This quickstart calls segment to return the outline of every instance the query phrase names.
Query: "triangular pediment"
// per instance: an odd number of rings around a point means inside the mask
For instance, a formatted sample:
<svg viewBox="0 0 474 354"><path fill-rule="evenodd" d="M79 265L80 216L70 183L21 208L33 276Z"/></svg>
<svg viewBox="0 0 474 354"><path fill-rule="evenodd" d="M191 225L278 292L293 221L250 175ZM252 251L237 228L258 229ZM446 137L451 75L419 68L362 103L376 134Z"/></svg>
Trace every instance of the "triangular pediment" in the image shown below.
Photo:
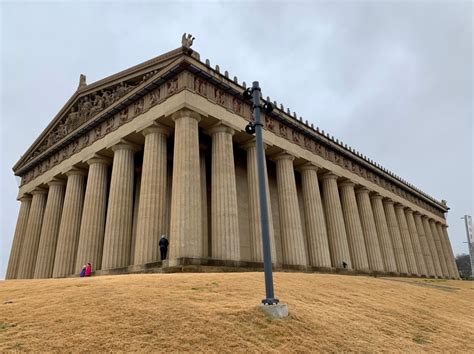
<svg viewBox="0 0 474 354"><path fill-rule="evenodd" d="M13 168L14 172L18 173L36 160L41 158L49 150L53 149L64 141L76 131L93 122L95 117L124 101L137 88L147 84L147 82L167 69L169 65L177 61L186 54L181 47L172 51L88 85L84 85L84 79L82 75L80 84L77 90L66 103L56 116L16 164Z"/></svg>

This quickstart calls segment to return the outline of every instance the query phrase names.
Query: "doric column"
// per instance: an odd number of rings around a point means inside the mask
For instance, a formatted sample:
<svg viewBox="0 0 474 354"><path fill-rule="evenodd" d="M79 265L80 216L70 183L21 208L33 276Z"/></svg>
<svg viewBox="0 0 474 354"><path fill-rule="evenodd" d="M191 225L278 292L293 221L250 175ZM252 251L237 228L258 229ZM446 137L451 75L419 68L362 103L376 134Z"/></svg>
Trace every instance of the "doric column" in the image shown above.
<svg viewBox="0 0 474 354"><path fill-rule="evenodd" d="M28 194L24 194L20 199L20 207L15 230L8 266L5 279L16 279L18 267L20 260L21 251L23 247L23 243L28 221L28 217L30 210L32 197Z"/></svg>
<svg viewBox="0 0 474 354"><path fill-rule="evenodd" d="M318 167L309 163L307 163L300 168L302 180L302 190L305 216L308 245L308 255L310 265L318 267L331 268L331 262L326 225L321 198L317 173Z"/></svg>
<svg viewBox="0 0 474 354"><path fill-rule="evenodd" d="M137 146L126 141L122 141L111 147L114 152L107 212L102 260L102 265L101 269L105 270L110 269L125 267L130 264L131 235L133 218L134 164L134 154L137 150Z"/></svg>
<svg viewBox="0 0 474 354"><path fill-rule="evenodd" d="M430 251L431 257L432 257L435 274L438 277L443 277L443 274L435 242L434 237L431 231L430 223L429 222L429 218L424 215L420 218L422 219L423 227Z"/></svg>
<svg viewBox="0 0 474 354"><path fill-rule="evenodd" d="M366 246L368 262L369 262L369 268L374 271L384 272L384 266L381 251L377 235L376 227L369 196L370 191L367 188L363 187L356 190L356 195L357 203L361 220L362 228Z"/></svg>
<svg viewBox="0 0 474 354"><path fill-rule="evenodd" d="M247 174L249 201L249 219L250 223L249 227L251 244L251 260L254 262L263 262L262 236L259 193L259 189L257 165L256 144L255 139L253 139L242 146L247 152ZM276 245L274 235L273 221L271 209L270 195L267 172L266 165L266 159L264 159L265 181L265 185L267 198L268 214L268 223L271 247L272 263L277 263L276 252Z"/></svg>
<svg viewBox="0 0 474 354"><path fill-rule="evenodd" d="M440 235L439 236L435 223L434 219L430 219L429 222L431 233L433 237L440 264L442 275L445 279L450 277L449 271L442 246L441 244Z"/></svg>
<svg viewBox="0 0 474 354"><path fill-rule="evenodd" d="M394 207L394 202L388 199L383 199L383 204L388 227L392 243L396 263L398 272L404 274L408 274L409 272L405 254L401 238L400 230L397 219Z"/></svg>
<svg viewBox="0 0 474 354"><path fill-rule="evenodd" d="M140 191L140 198L138 210L137 229L135 245L134 264L143 264L157 261L160 259L158 243L161 235L165 233L166 229L166 203L167 181L167 137L169 132L168 128L156 123L153 126L146 128L143 132L145 139Z"/></svg>
<svg viewBox="0 0 474 354"><path fill-rule="evenodd" d="M85 183L85 177L88 171L81 169L74 168L66 173L67 177L67 182L61 219L55 257L53 272L53 277L63 277L74 273L74 269L76 258L78 241L79 237L84 199Z"/></svg>
<svg viewBox="0 0 474 354"><path fill-rule="evenodd" d="M201 188L200 173L199 146L198 123L201 119L198 113L187 110L181 110L172 115L175 124L173 170L170 235L170 253L169 257L171 261L181 258L202 258L202 252Z"/></svg>
<svg viewBox="0 0 474 354"><path fill-rule="evenodd" d="M427 237L424 229L420 213L416 212L413 214L417 233L419 238L421 250L425 263L426 268L428 275L432 276L436 276L436 272L434 266L433 260L431 254L430 247L428 243Z"/></svg>
<svg viewBox="0 0 474 354"><path fill-rule="evenodd" d="M414 217L413 215L413 211L407 208L405 210L405 214L409 231L410 236L417 267L419 274L427 276L428 274L427 268L425 262L421 248L419 237L415 223Z"/></svg>
<svg viewBox="0 0 474 354"><path fill-rule="evenodd" d="M276 162L278 195L280 218L280 230L282 242L283 264L296 265L307 265L307 260L299 207L297 196L297 192L293 164L294 156L283 152L273 158Z"/></svg>
<svg viewBox="0 0 474 354"><path fill-rule="evenodd" d="M447 268L451 278L456 279L457 275L455 269L451 260L452 259L452 255L449 248L449 239L447 240L444 236L444 234L441 227L441 223L440 222L436 222L435 224L436 226L442 247L446 262Z"/></svg>
<svg viewBox="0 0 474 354"><path fill-rule="evenodd" d="M447 225L443 225L445 224L441 225L442 231L443 234L446 241L446 243L448 247L448 251L450 255L450 257L454 272L454 275L455 279L460 279L459 271L457 266L452 248L451 242L450 242L447 230Z"/></svg>
<svg viewBox="0 0 474 354"><path fill-rule="evenodd" d="M352 262L352 267L357 270L369 271L369 265L362 227L354 189L355 184L348 180L339 184L342 209L346 231L348 244Z"/></svg>
<svg viewBox="0 0 474 354"><path fill-rule="evenodd" d="M48 183L49 188L41 232L35 269L34 278L38 279L47 278L51 278L53 269L59 230L64 199L65 186L66 184L64 180L60 179L55 179Z"/></svg>
<svg viewBox="0 0 474 354"><path fill-rule="evenodd" d="M404 212L405 206L399 204L395 204L395 210L400 231L401 238L406 259L409 273L416 275L420 275L415 258L412 244L407 222L406 217Z"/></svg>
<svg viewBox="0 0 474 354"><path fill-rule="evenodd" d="M33 278L41 232L42 224L48 190L41 188L37 188L31 192L32 198L31 206L28 218L27 226L22 244L22 250L21 250L17 273L17 279L28 279Z"/></svg>
<svg viewBox="0 0 474 354"><path fill-rule="evenodd" d="M240 248L237 199L236 183L232 136L234 133L234 129L220 123L212 128L207 132L212 136L211 190L211 227L212 249L212 258L224 260L240 260Z"/></svg>
<svg viewBox="0 0 474 354"><path fill-rule="evenodd" d="M108 166L111 164L109 159L97 155L88 160L89 169L85 194L78 246L75 268L76 273L80 272L82 266L87 263L91 263L94 270L101 270L103 245L105 226L107 200L108 182Z"/></svg>
<svg viewBox="0 0 474 354"><path fill-rule="evenodd" d="M375 193L370 195L371 204L373 212L375 224L381 250L383 260L384 264L384 269L388 272L397 272L397 267L392 243L382 202L382 197L379 193Z"/></svg>
<svg viewBox="0 0 474 354"><path fill-rule="evenodd" d="M343 262L347 263L347 268L351 269L352 265L344 221L337 183L338 176L330 172L329 172L321 176L322 184L322 199L325 211L326 223L328 235L329 246L333 268L343 268Z"/></svg>

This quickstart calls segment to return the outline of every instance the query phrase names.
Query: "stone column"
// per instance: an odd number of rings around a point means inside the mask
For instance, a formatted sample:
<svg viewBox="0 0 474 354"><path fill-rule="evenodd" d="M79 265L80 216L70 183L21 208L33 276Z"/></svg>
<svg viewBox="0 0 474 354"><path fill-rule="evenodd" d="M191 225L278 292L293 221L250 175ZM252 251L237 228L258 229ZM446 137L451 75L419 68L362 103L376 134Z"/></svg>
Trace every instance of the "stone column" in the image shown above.
<svg viewBox="0 0 474 354"><path fill-rule="evenodd" d="M318 267L331 268L331 261L329 249L328 237L321 198L317 173L318 167L309 163L301 166L302 190L305 216L307 237L308 241L308 253L310 265Z"/></svg>
<svg viewBox="0 0 474 354"><path fill-rule="evenodd" d="M65 186L66 184L64 180L59 179L55 179L48 183L49 187L48 195L44 214L38 251L34 276L34 279L51 278L53 269L59 230L64 199Z"/></svg>
<svg viewBox="0 0 474 354"><path fill-rule="evenodd" d="M444 234L441 227L441 223L436 221L435 225L439 235L441 244L445 258L448 271L449 274L451 278L456 279L456 274L457 276L455 269L451 260L452 258L451 253L448 246L449 242L444 236Z"/></svg>
<svg viewBox="0 0 474 354"><path fill-rule="evenodd" d="M415 211L414 218L415 224L420 243L421 250L425 263L427 272L429 276L436 276L436 272L434 266L433 260L431 254L430 249L423 225L422 223L421 214Z"/></svg>
<svg viewBox="0 0 474 354"><path fill-rule="evenodd" d="M369 265L366 247L358 208L354 188L355 184L348 180L343 182L339 185L342 208L348 243L352 262L352 267L357 270L368 271L369 269Z"/></svg>
<svg viewBox="0 0 474 354"><path fill-rule="evenodd" d="M53 271L53 277L64 277L74 273L74 268L76 260L77 248L80 230L83 206L85 186L85 177L88 171L81 169L73 168L65 174L68 175L62 215L60 225L57 245Z"/></svg>
<svg viewBox="0 0 474 354"><path fill-rule="evenodd" d="M208 132L212 137L211 191L211 227L212 249L212 258L223 260L240 260L240 248L237 199L236 183L232 136L235 133L233 129L225 125L219 124L211 128Z"/></svg>
<svg viewBox="0 0 474 354"><path fill-rule="evenodd" d="M170 234L170 253L169 257L172 264L178 258L202 258L202 246L201 191L198 124L201 118L198 113L187 110L182 110L173 114L172 118L175 122L173 170Z"/></svg>
<svg viewBox="0 0 474 354"><path fill-rule="evenodd" d="M443 250L441 243L440 237L437 230L434 219L430 219L429 222L431 233L433 237L440 264L442 275L445 278L449 278L450 276Z"/></svg>
<svg viewBox="0 0 474 354"><path fill-rule="evenodd" d="M135 145L126 141L121 141L112 147L114 153L111 177L110 188L106 221L102 261L102 270L114 269L128 266L130 262L131 236L133 219L134 175L134 153L138 150Z"/></svg>
<svg viewBox="0 0 474 354"><path fill-rule="evenodd" d="M32 198L31 206L28 218L27 226L22 244L22 248L19 261L17 273L17 279L33 279L39 243L47 195L48 191L42 188L37 188L31 192Z"/></svg>
<svg viewBox="0 0 474 354"><path fill-rule="evenodd" d="M20 199L20 207L15 230L8 266L5 279L17 279L17 272L20 260L20 256L23 245L26 230L28 221L28 217L30 210L32 197L28 194L24 194Z"/></svg>
<svg viewBox="0 0 474 354"><path fill-rule="evenodd" d="M455 279L461 279L459 273L458 267L457 266L452 248L451 242L450 242L447 230L447 225L441 225L442 231L443 234L447 244L450 257L454 272L454 275Z"/></svg>
<svg viewBox="0 0 474 354"><path fill-rule="evenodd" d="M422 219L423 227L426 236L434 266L436 276L439 277L443 277L443 274L436 246L429 222L429 218L423 214Z"/></svg>
<svg viewBox="0 0 474 354"><path fill-rule="evenodd" d="M166 203L167 181L167 143L168 129L156 123L153 126L146 128L143 132L145 139L140 191L140 198L138 210L137 229L135 246L134 263L136 265L159 261L160 260L159 247L158 243L161 236L166 230Z"/></svg>
<svg viewBox="0 0 474 354"><path fill-rule="evenodd" d="M370 192L367 188L363 187L357 189L356 196L364 237L366 246L368 262L369 262L369 268L373 271L384 272L384 265L381 251L377 235L377 232L369 195Z"/></svg>
<svg viewBox="0 0 474 354"><path fill-rule="evenodd" d="M283 264L294 265L307 265L307 260L304 240L298 201L294 170L293 165L294 156L284 152L274 157L277 173L277 183L280 219L280 229L282 242Z"/></svg>
<svg viewBox="0 0 474 354"><path fill-rule="evenodd" d="M242 147L247 150L247 174L249 201L249 214L250 228L249 226L251 245L251 258L253 262L263 262L262 235L260 210L259 189L257 165L256 144L255 139L251 140ZM267 194L268 216L268 221L271 249L272 263L277 263L276 246L274 235L273 220L271 208L270 194L268 180L266 165L266 158L265 160L265 186Z"/></svg>
<svg viewBox="0 0 474 354"><path fill-rule="evenodd" d="M420 275L417 265L409 231L407 222L406 217L404 212L405 206L399 204L395 204L395 210L400 231L401 238L406 259L409 273L416 275Z"/></svg>
<svg viewBox="0 0 474 354"><path fill-rule="evenodd" d="M328 235L329 246L331 257L333 267L339 268L343 268L343 262L347 263L347 268L351 269L352 265L342 210L337 183L338 176L330 172L322 175L322 199L325 211L326 223Z"/></svg>
<svg viewBox="0 0 474 354"><path fill-rule="evenodd" d="M91 263L94 270L100 270L102 262L103 241L104 237L107 201L108 179L108 167L110 164L110 160L101 156L97 155L87 161L89 165L89 169L85 194L78 246L75 268L76 273L80 272L83 265L87 263Z"/></svg>
<svg viewBox="0 0 474 354"><path fill-rule="evenodd" d="M398 272L402 274L409 274L407 262L401 238L400 230L397 219L394 207L394 202L388 199L383 199L383 204L388 227L393 247L395 259L397 267Z"/></svg>
<svg viewBox="0 0 474 354"><path fill-rule="evenodd" d="M373 212L375 224L384 264L384 269L388 272L397 272L397 267L392 243L382 202L382 196L376 193L370 195L371 204Z"/></svg>
<svg viewBox="0 0 474 354"><path fill-rule="evenodd" d="M415 223L414 217L413 215L413 211L407 208L405 210L405 214L412 244L414 254L419 274L423 275L428 276L428 273L423 255L421 248L419 237Z"/></svg>

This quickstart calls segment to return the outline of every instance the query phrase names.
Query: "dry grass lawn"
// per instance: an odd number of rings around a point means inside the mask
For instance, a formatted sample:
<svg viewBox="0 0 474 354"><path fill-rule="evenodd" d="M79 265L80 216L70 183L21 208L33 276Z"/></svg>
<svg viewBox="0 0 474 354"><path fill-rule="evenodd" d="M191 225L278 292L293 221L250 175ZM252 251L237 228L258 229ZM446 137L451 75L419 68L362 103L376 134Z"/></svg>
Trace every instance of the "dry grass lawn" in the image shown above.
<svg viewBox="0 0 474 354"><path fill-rule="evenodd" d="M52 280L0 281L0 351L216 351L223 352L246 351L431 351L474 352L474 290L471 282L378 278L335 275L288 273L275 273L275 279L277 296L289 305L290 317L282 320L269 319L256 307L264 294L262 273L210 273L204 274L150 274Z"/></svg>

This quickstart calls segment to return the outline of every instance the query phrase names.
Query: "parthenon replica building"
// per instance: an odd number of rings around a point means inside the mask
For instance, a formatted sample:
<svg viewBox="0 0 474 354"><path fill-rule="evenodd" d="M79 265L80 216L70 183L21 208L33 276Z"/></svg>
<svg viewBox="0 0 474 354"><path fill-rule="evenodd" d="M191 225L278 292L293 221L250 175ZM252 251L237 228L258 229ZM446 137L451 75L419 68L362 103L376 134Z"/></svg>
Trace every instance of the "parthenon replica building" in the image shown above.
<svg viewBox="0 0 474 354"><path fill-rule="evenodd" d="M91 84L81 75L78 89L12 169L22 179L17 199L21 202L6 279L55 278L77 275L84 264L90 262L96 274L112 274L151 271L216 268L242 270L263 268L255 142L254 137L245 132L245 126L253 119L250 103L241 96L247 85L216 66L211 68L209 60L201 61L199 54L191 49L192 38L183 36L182 47ZM352 148L305 121L275 102L276 109L263 116L272 261L276 270L314 271L459 279L444 215L449 209L444 201L434 199ZM170 243L168 259L161 263L158 243L161 235L167 235Z"/></svg>

